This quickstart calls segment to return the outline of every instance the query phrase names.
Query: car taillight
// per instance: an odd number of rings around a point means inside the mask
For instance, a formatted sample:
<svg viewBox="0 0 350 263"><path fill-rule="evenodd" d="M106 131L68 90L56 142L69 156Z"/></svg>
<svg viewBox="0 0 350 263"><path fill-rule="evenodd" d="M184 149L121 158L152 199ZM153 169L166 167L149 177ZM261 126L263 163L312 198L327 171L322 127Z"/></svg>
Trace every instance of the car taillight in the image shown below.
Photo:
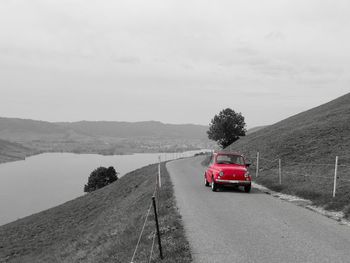
<svg viewBox="0 0 350 263"><path fill-rule="evenodd" d="M247 172L245 172L244 176L246 177L244 178L249 178L250 175L248 170Z"/></svg>

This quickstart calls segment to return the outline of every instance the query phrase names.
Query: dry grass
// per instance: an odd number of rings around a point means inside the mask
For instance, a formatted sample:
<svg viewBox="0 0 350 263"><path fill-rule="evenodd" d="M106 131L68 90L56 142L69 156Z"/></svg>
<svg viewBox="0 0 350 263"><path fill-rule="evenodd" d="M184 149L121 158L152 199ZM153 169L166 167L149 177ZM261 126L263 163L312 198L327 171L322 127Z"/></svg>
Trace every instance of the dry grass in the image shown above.
<svg viewBox="0 0 350 263"><path fill-rule="evenodd" d="M254 180L274 190L303 197L312 200L315 204L323 206L327 209L344 211L346 215L350 217L350 93L333 101L289 118L280 122L257 131L239 140L226 149L228 150L239 151L249 157L253 163L258 150L262 157L271 160L282 158L282 168L283 176L282 185L278 184L277 162L270 163L262 158L260 164L260 176ZM335 156L339 156L340 164L349 166L339 168L339 178L336 197L332 198L334 168ZM327 166L311 166L307 164L330 164ZM254 164L251 170L255 170ZM307 163L301 166L300 163Z"/></svg>
<svg viewBox="0 0 350 263"><path fill-rule="evenodd" d="M131 258L143 223L144 217L150 203L153 192L157 170L157 165L151 165L132 172L106 187L48 210L35 214L0 227L0 262L129 262ZM188 243L185 237L180 216L176 208L172 185L164 164L162 164L163 185L160 200L160 215L159 220L163 235L162 239L165 258L162 262L191 262L191 256ZM152 232L154 228L153 214L151 213L135 262L147 262L151 245ZM159 262L156 249L156 258L151 262Z"/></svg>

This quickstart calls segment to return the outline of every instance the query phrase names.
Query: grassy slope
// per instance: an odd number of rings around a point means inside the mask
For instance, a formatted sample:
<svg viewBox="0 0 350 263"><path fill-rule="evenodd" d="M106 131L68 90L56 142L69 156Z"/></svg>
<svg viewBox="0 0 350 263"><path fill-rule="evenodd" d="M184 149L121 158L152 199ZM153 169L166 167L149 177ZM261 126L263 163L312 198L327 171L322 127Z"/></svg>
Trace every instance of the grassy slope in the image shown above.
<svg viewBox="0 0 350 263"><path fill-rule="evenodd" d="M248 135L252 133L256 132L262 129L267 127L269 125L264 125L266 126L259 126L251 128L247 131L246 135Z"/></svg>
<svg viewBox="0 0 350 263"><path fill-rule="evenodd" d="M318 205L324 205L327 209L344 210L349 217L350 215L350 183L344 180L350 180L350 93L333 101L299 114L250 134L231 145L227 149L241 152L252 158L258 150L262 157L271 160L282 158L283 180L282 186L278 185L277 174L277 162L270 163L262 158L261 163L261 176L255 180L273 189L311 199ZM340 159L340 164L349 165L349 167L339 167L340 180L338 185L336 198L332 198L334 164L336 154ZM297 165L301 163L331 164L327 166ZM305 178L304 174L311 175ZM315 177L321 176L326 178Z"/></svg>
<svg viewBox="0 0 350 263"><path fill-rule="evenodd" d="M150 203L157 172L157 165L151 165L130 173L109 186L56 207L24 218L0 227L0 262L129 262L132 256L143 223L144 217ZM160 198L160 222L165 259L161 262L191 262L191 257L188 243L185 238L180 216L176 209L172 185L164 164L162 164L163 185ZM147 262L151 245L151 233L154 229L153 213L151 213L150 220L146 227L145 234L140 245L135 262ZM151 262L159 262L158 258Z"/></svg>
<svg viewBox="0 0 350 263"><path fill-rule="evenodd" d="M36 153L38 152L34 150L27 147L25 147L17 143L14 143L3 140L0 139L0 163L11 161L21 160L25 159L26 156L31 155Z"/></svg>

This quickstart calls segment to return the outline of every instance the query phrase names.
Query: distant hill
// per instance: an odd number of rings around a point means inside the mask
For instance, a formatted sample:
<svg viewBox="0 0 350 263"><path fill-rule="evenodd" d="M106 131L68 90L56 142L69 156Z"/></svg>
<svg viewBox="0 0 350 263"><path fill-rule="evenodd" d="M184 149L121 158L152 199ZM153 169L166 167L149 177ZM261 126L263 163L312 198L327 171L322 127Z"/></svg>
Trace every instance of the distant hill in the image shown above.
<svg viewBox="0 0 350 263"><path fill-rule="evenodd" d="M207 137L206 132L208 126L188 124L166 124L156 121L134 122L98 121L61 122L55 123L34 120L13 118L0 118L0 138L17 141L32 139L38 139L54 137L72 137L76 136L87 137L99 137L130 138L140 137L178 139L204 139Z"/></svg>
<svg viewBox="0 0 350 263"><path fill-rule="evenodd" d="M204 139L208 136L206 134L207 126L188 124L166 124L155 121L138 122L130 123L132 122L98 121L79 121L81 122L63 123L55 123L59 126L85 135L101 137L101 136L123 138L141 137L160 138L166 138L177 139L181 138L188 139Z"/></svg>
<svg viewBox="0 0 350 263"><path fill-rule="evenodd" d="M15 118L0 118L0 139L14 142L30 149L34 149L38 152L63 152L86 153L97 153L106 155L134 153L141 152L170 152L191 150L203 148L208 148L209 141L207 138L206 131L208 127L200 125L186 124L166 124L154 121L138 122L133 123L127 122L99 121L61 122L54 123L50 122ZM22 156L26 156L26 151L24 151Z"/></svg>
<svg viewBox="0 0 350 263"><path fill-rule="evenodd" d="M253 160L259 150L261 158L260 162L261 174L257 181L276 189L281 189L286 192L308 198L334 209L346 208L350 216L350 93L335 100L291 117L257 131L249 134L226 148L232 151L240 151ZM336 156L339 156L339 164L338 171L339 179L336 198L332 200L334 165ZM277 176L277 165L276 158L282 158L283 185L279 187Z"/></svg>
<svg viewBox="0 0 350 263"><path fill-rule="evenodd" d="M0 163L17 160L23 159L27 156L37 153L38 152L34 150L27 147L25 147L17 143L14 143L3 140L0 139Z"/></svg>
<svg viewBox="0 0 350 263"><path fill-rule="evenodd" d="M0 138L5 139L12 141L26 141L34 139L55 137L64 135L67 131L65 128L50 122L31 120L27 119L11 118L0 118Z"/></svg>

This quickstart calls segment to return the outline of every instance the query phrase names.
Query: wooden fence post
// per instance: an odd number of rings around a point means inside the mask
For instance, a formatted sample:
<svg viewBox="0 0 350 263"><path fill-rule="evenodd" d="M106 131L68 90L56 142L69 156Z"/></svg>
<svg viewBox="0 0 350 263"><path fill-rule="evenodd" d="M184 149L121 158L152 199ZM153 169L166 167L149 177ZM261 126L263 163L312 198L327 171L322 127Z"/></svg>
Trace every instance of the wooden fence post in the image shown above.
<svg viewBox="0 0 350 263"><path fill-rule="evenodd" d="M161 156L159 156L158 172L158 179L159 187L161 187Z"/></svg>
<svg viewBox="0 0 350 263"><path fill-rule="evenodd" d="M335 165L334 179L333 192L333 198L335 197L336 193L337 179L338 163L338 156L336 156Z"/></svg>
<svg viewBox="0 0 350 263"><path fill-rule="evenodd" d="M256 177L258 177L259 173L259 161L260 155L258 151L257 153L256 168Z"/></svg>
<svg viewBox="0 0 350 263"><path fill-rule="evenodd" d="M159 250L160 254L160 258L163 259L162 247L161 243L161 239L160 235L158 219L157 210L156 205L155 198L153 195L152 199L154 210L155 220L157 233L158 241Z"/></svg>
<svg viewBox="0 0 350 263"><path fill-rule="evenodd" d="M281 159L279 159L279 183L281 186L282 182L282 170Z"/></svg>

